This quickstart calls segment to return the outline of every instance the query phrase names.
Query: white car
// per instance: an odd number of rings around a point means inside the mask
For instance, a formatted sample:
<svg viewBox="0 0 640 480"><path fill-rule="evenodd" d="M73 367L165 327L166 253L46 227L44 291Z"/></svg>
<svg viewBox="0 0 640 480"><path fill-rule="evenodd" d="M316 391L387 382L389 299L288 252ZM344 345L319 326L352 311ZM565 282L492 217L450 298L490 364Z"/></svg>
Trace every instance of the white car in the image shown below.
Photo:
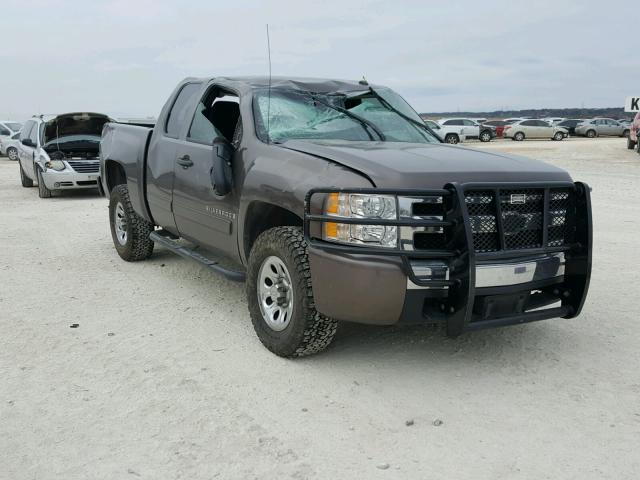
<svg viewBox="0 0 640 480"><path fill-rule="evenodd" d="M441 126L446 127L454 126L457 127L463 127L463 132L467 139L478 139L483 142L489 142L496 136L494 127L482 125L473 120L466 118L445 118L438 121Z"/></svg>
<svg viewBox="0 0 640 480"><path fill-rule="evenodd" d="M424 123L442 140L447 143L451 144L455 144L460 143L465 141L466 137L464 133L464 127L456 126L444 126L437 123L431 120L424 120Z"/></svg>
<svg viewBox="0 0 640 480"><path fill-rule="evenodd" d="M18 160L18 146L20 142L20 132L14 134L10 137L0 137L0 151L10 159L14 161Z"/></svg>
<svg viewBox="0 0 640 480"><path fill-rule="evenodd" d="M559 141L564 139L568 134L568 130L564 128L556 126L542 120L530 119L516 122L511 125L505 126L504 137L517 141L522 141L526 139L540 139L544 138Z"/></svg>
<svg viewBox="0 0 640 480"><path fill-rule="evenodd" d="M2 120L0 123L0 155L7 155L6 148L2 145L5 145L5 141L9 141L14 135L20 131L22 124L19 122L8 120Z"/></svg>
<svg viewBox="0 0 640 480"><path fill-rule="evenodd" d="M567 118L559 117L548 117L541 119L553 125L557 124L565 120Z"/></svg>

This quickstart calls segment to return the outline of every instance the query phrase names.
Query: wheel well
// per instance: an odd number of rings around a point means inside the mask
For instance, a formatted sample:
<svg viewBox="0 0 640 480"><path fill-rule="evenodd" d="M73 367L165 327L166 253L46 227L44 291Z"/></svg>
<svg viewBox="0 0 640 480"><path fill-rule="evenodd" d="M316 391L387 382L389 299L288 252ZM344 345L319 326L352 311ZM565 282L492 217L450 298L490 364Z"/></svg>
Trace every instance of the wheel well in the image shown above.
<svg viewBox="0 0 640 480"><path fill-rule="evenodd" d="M108 190L109 193L117 185L122 184L126 184L126 175L124 169L121 164L120 164L115 161L110 160L105 163L105 172Z"/></svg>
<svg viewBox="0 0 640 480"><path fill-rule="evenodd" d="M265 231L278 226L303 226L303 221L299 216L289 210L269 203L258 201L254 201L249 206L245 217L244 228L244 253L248 259L252 247L258 236Z"/></svg>

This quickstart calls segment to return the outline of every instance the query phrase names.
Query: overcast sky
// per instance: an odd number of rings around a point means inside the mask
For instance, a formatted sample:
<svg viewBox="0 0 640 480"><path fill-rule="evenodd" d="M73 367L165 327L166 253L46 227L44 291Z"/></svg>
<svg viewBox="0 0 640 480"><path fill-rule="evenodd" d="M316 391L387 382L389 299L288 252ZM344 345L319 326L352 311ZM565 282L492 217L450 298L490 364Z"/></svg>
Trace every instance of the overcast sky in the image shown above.
<svg viewBox="0 0 640 480"><path fill-rule="evenodd" d="M637 52L637 12L640 5L635 1L560 1L556 0L504 1L348 1L218 1L110 0L26 1L2 0L0 10L3 45L0 51L0 116L22 119L34 113L58 113L72 111L97 111L117 115L156 116L175 83L187 76L264 74L268 73L265 24L270 23L273 74L358 79L364 75L370 82L390 86L403 95L418 111L492 110L501 108L586 107L623 106L624 97L640 93L640 57Z"/></svg>

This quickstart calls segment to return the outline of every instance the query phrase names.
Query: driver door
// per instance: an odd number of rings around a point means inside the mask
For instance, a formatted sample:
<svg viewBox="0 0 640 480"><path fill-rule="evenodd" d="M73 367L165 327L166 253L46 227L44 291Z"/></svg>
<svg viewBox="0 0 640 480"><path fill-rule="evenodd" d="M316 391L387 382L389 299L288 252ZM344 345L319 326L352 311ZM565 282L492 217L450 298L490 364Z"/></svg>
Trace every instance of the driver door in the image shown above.
<svg viewBox="0 0 640 480"><path fill-rule="evenodd" d="M38 127L36 122L32 121L28 121L21 130L18 145L17 145L19 161L26 175L33 180L36 180L36 177L34 168L36 148L22 144L22 140L29 139L34 136L34 129L37 139L37 133Z"/></svg>
<svg viewBox="0 0 640 480"><path fill-rule="evenodd" d="M238 256L238 246L235 232L237 227L238 199L234 190L223 197L217 196L213 188L212 174L214 150L212 141L217 137L223 137L231 143L234 139L235 131L240 118L238 97L212 87L205 94L197 106L192 120L184 139L178 143L176 151L176 161L174 170L173 209L177 228L181 236L195 243L218 251L233 258Z"/></svg>

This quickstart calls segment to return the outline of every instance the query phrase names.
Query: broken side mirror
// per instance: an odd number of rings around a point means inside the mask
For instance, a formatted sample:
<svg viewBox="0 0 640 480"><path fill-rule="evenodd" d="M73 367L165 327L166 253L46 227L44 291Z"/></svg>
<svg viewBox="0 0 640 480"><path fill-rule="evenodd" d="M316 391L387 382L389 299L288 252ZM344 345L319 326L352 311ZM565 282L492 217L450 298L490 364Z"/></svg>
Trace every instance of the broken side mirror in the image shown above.
<svg viewBox="0 0 640 480"><path fill-rule="evenodd" d="M234 150L232 145L224 137L216 137L213 142L213 161L210 173L211 183L217 196L222 196L226 195L231 191L232 177L232 173L231 162Z"/></svg>

